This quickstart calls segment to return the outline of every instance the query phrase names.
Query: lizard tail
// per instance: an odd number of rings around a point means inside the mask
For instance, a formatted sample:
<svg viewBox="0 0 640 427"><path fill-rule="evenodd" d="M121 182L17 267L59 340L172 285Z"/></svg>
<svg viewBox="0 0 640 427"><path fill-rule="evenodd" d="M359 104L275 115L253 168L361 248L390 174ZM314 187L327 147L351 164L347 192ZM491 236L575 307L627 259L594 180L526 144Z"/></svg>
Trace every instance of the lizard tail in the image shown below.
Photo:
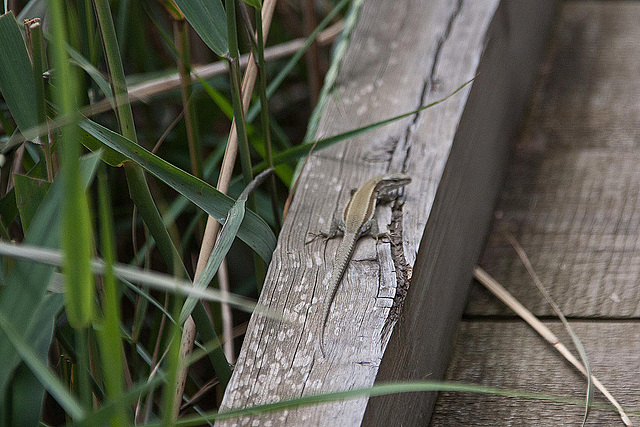
<svg viewBox="0 0 640 427"><path fill-rule="evenodd" d="M328 320L330 309L330 301L329 303L325 302L323 309L322 319L323 319L321 328L320 337L320 348L323 358L326 358L325 346L324 345L325 338L324 338L326 330L326 325Z"/></svg>
<svg viewBox="0 0 640 427"><path fill-rule="evenodd" d="M322 355L326 358L326 354L324 346L324 338L332 304L334 300L340 284L347 268L347 265L355 249L357 239L356 235L349 236L346 232L336 255L336 261L334 264L334 277L332 277L329 286L329 298L326 299L323 306L322 319L322 323L320 335L320 347Z"/></svg>

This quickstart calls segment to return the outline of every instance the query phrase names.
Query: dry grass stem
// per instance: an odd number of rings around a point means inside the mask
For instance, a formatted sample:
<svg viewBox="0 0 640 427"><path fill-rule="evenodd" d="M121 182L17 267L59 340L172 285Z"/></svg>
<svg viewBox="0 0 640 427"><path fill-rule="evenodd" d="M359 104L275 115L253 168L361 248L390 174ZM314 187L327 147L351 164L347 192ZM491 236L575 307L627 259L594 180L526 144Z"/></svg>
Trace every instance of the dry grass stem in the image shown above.
<svg viewBox="0 0 640 427"><path fill-rule="evenodd" d="M588 375L585 367L558 338L555 334L492 277L480 267L476 266L474 269L474 277L486 288L512 310L528 324L559 352L577 369L584 375ZM591 375L591 381L596 386L618 411L623 422L627 426L633 425L630 419L622 407L614 397L594 375Z"/></svg>
<svg viewBox="0 0 640 427"><path fill-rule="evenodd" d="M579 337L576 334L558 305L557 304L538 276L534 268L525 251L513 235L503 230L503 234L512 246L522 262L538 290L543 296L558 317L569 334L581 358L586 371L587 381L587 391L585 409L585 413L582 425L586 424L593 393L592 386L590 365L584 348Z"/></svg>
<svg viewBox="0 0 640 427"><path fill-rule="evenodd" d="M180 88L181 83L179 73L173 73L169 75L133 85L128 88L128 102L145 101L154 96ZM290 56L304 46L305 38L299 38L286 43L279 44L265 49L265 60L273 60ZM192 82L196 83L199 77L205 79L228 72L226 61L218 61L212 63L193 67L191 74ZM342 30L343 22L339 21L320 33L317 38L318 45L323 46L332 43ZM82 110L87 115L97 114L112 109L109 99L104 99L90 106L88 110ZM249 54L240 55L240 66L244 68L248 65L250 58ZM250 62L254 62L252 55Z"/></svg>
<svg viewBox="0 0 640 427"><path fill-rule="evenodd" d="M233 319L230 304L221 304L221 311L223 334L223 344L224 352L228 361L232 364L235 363L235 355L233 329ZM221 292L226 295L229 293L230 289L229 274L226 259L222 261L218 272L219 282L219 287Z"/></svg>
<svg viewBox="0 0 640 427"><path fill-rule="evenodd" d="M227 193L236 159L238 148L237 127L234 119L232 123L218 181L217 189L223 193ZM213 217L209 216L206 223L205 230L194 276L194 282L203 271L213 248L221 225ZM247 68L242 83L241 94L244 113L248 111L249 104L258 73L258 68L252 52L249 56ZM195 325L190 316L184 326L181 343L180 357L183 361L191 352L195 341ZM266 0L263 5L262 14L264 40L267 38L277 0ZM178 386L174 398L174 409L178 411L181 405L188 367L180 369L178 376Z"/></svg>

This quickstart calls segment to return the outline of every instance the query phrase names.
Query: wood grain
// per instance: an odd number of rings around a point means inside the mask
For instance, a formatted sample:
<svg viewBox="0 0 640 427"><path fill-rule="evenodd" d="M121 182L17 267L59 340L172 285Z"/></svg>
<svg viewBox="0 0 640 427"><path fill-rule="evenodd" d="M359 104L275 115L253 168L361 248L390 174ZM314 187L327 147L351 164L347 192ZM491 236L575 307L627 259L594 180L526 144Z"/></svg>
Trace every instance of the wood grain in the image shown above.
<svg viewBox="0 0 640 427"><path fill-rule="evenodd" d="M442 375L474 265L485 237L506 166L508 141L517 128L551 18L555 1L523 2L491 0L457 1L371 0L364 3L334 87L328 95L316 136L329 136L402 113L442 98L480 73L474 84L435 108L316 153L306 167L281 234L259 302L283 314L282 320L253 315L234 373L223 400L222 409L237 408L325 392L372 386L382 363L393 364L401 350L407 356L427 347L440 350L427 365L421 357L406 363L419 376L435 364ZM331 273L338 240L305 244L307 233L328 229L331 219L341 213L351 191L369 178L388 171L403 172L414 178L397 205L379 207L377 215L381 231L396 217L393 238L402 243L392 251L388 242L361 239L334 301L326 336L327 359L321 357L318 346L322 302L327 296L326 280ZM368 399L358 399L227 421L219 425L361 425ZM381 337L398 285L412 280L400 323L405 325L402 334L394 330L386 353L389 336ZM393 400L379 400L366 416L383 419L375 413L384 409L385 416L411 423L412 413L402 406L386 410ZM415 413L428 418L434 399L418 402ZM387 368L383 375L399 378ZM539 20L524 19L538 12Z"/></svg>
<svg viewBox="0 0 640 427"><path fill-rule="evenodd" d="M586 392L586 382L583 376L570 366L559 354L523 322L508 321L463 321L458 331L454 353L446 375L447 381L452 381L537 392L574 399L583 399ZM580 425L583 417L584 407L560 403L487 395L445 392L440 395L430 426L476 425L489 426L531 426ZM626 410L640 409L640 378L637 374L640 370L640 323L636 321L575 321L572 325L584 344L593 374L598 377ZM610 426L623 425L615 409L611 411L593 408L586 424L592 426ZM561 335L564 327L558 322L547 322L548 326ZM594 403L607 404L606 399L599 392L594 391ZM634 425L640 424L640 415L630 415Z"/></svg>
<svg viewBox="0 0 640 427"><path fill-rule="evenodd" d="M524 133L518 141L490 240L482 257L481 265L536 315L551 315L551 310L534 287L514 252L501 234L501 229L510 231L525 249L541 279L567 316L628 318L640 316L640 167L640 103L637 95L640 91L639 67L640 43L640 2L573 1L565 3L543 69ZM486 292L475 286L466 309L468 315L510 315L509 311Z"/></svg>

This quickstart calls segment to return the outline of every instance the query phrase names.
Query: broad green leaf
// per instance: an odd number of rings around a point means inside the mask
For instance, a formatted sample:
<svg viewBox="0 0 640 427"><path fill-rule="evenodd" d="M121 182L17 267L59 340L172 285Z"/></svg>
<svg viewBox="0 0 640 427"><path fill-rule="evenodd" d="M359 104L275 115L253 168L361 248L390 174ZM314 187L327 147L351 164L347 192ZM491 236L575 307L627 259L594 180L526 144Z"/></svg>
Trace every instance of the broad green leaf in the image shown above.
<svg viewBox="0 0 640 427"><path fill-rule="evenodd" d="M175 222L176 218L185 210L190 203L188 199L181 195L180 195L174 199L170 205L165 211L163 217L163 222L167 227ZM211 154L204 164L204 176L206 180L210 182L214 180L214 171L224 155L225 148L225 144L220 144L216 150ZM141 264L148 250L151 250L155 245L155 241L145 242L136 255L133 262L137 265Z"/></svg>
<svg viewBox="0 0 640 427"><path fill-rule="evenodd" d="M84 131L80 129L81 138L80 141L86 148L93 152L101 151L101 156L102 160L111 166L120 167L128 159L116 151L103 144L91 135Z"/></svg>
<svg viewBox="0 0 640 427"><path fill-rule="evenodd" d="M16 426L27 425L37 425L40 420L45 389L33 372L22 362L16 371L11 383L11 397L12 403L11 424ZM35 310L35 316L28 331L26 340L42 362L46 364L48 360L48 352L53 335L55 315L62 309L63 299L62 295L51 294L46 296Z"/></svg>
<svg viewBox="0 0 640 427"><path fill-rule="evenodd" d="M20 334L16 331L7 318L4 313L0 313L0 334L17 353L44 387L73 419L82 419L85 415L85 411L67 389L66 385L61 382L53 372L49 369L48 364L40 360L40 359Z"/></svg>
<svg viewBox="0 0 640 427"><path fill-rule="evenodd" d="M184 15L187 20L209 48L219 56L226 56L229 52L225 11L220 0L174 0Z"/></svg>
<svg viewBox="0 0 640 427"><path fill-rule="evenodd" d="M5 230L9 226L14 220L18 214L15 195L15 187L11 191L6 194L0 201L0 222Z"/></svg>
<svg viewBox="0 0 640 427"><path fill-rule="evenodd" d="M220 222L224 223L229 210L233 206L234 200L228 196L220 192L207 183L189 174L158 157L138 145L118 134L90 120L86 119L80 122L81 128L109 147L117 151L136 163L190 200ZM238 232L238 236L261 256L269 264L277 240L265 221L252 211L247 211L243 222Z"/></svg>
<svg viewBox="0 0 640 427"><path fill-rule="evenodd" d="M193 284L194 290L205 290L213 278L237 234L245 214L245 207L248 196L273 170L267 170L255 178L245 189L229 211L228 216L221 230L220 235L203 271ZM210 358L221 383L225 388L229 381L232 374L220 343L215 333L201 334L204 340L213 344L213 348L210 354ZM195 320L199 318L201 322L208 320L200 303L196 298L189 296L183 305L180 316L180 325L184 323L192 312Z"/></svg>
<svg viewBox="0 0 640 427"><path fill-rule="evenodd" d="M260 10L262 9L262 5L261 0L243 0L244 2L258 10Z"/></svg>
<svg viewBox="0 0 640 427"><path fill-rule="evenodd" d="M51 185L48 181L29 177L25 175L14 174L16 205L19 212L22 223L23 230L26 232L28 229L32 219L37 212L40 205Z"/></svg>
<svg viewBox="0 0 640 427"><path fill-rule="evenodd" d="M269 169L256 177L245 189L229 211L228 215L218 238L205 267L194 283L194 289L205 289L209 284L217 272L220 265L227 254L244 218L246 201L250 193L261 184L264 180L273 171ZM189 296L183 305L180 317L180 325L185 322L197 303L197 299Z"/></svg>
<svg viewBox="0 0 640 427"><path fill-rule="evenodd" d="M22 426L36 426L41 419L42 405L45 391L38 379L31 371L25 363L21 362L16 369L10 385L8 396L10 400L7 405L7 409L9 412L6 417L11 421L9 425Z"/></svg>
<svg viewBox="0 0 640 427"><path fill-rule="evenodd" d="M33 309L40 303L50 282L54 271L54 267L29 260L17 260L7 274L5 285L0 293L0 312L10 321L14 328L24 330L24 325L30 324L35 313ZM60 213L62 201L62 187L61 182L58 178L52 185L31 222L23 243L40 247L49 248L58 247L60 235ZM0 339L0 359L4 365L0 372L0 406L4 400L8 381L19 361L17 354L12 345L1 334ZM85 157L81 163L81 172L84 188L88 186L100 161L99 152Z"/></svg>
<svg viewBox="0 0 640 427"><path fill-rule="evenodd" d="M0 16L0 89L7 105L19 129L24 131L37 125L37 113L35 101L36 95L31 65L24 41L13 13L10 12Z"/></svg>

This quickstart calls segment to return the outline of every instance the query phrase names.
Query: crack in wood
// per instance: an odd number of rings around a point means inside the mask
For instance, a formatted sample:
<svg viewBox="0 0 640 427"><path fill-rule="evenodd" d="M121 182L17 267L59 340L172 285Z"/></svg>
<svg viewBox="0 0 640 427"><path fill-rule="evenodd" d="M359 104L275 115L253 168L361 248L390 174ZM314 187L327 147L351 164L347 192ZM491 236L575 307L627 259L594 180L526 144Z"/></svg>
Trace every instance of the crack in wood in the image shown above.
<svg viewBox="0 0 640 427"><path fill-rule="evenodd" d="M452 12L447 23L447 25L442 35L439 39L437 45L434 55L434 58L429 76L424 81L420 97L420 106L425 104L427 96L431 89L436 86L438 82L435 77L437 68L439 63L440 55L446 42L450 35L454 24L461 12L464 0L458 0L455 8ZM415 115L411 123L407 128L407 134L411 133L410 129L416 125L421 114L421 112L415 113Z"/></svg>
<svg viewBox="0 0 640 427"><path fill-rule="evenodd" d="M396 291L391 308L383 326L381 333L380 345L383 350L388 341L393 325L399 320L410 284L411 265L409 266L405 257L402 239L402 209L403 201L399 198L392 208L392 220L390 226L391 244L391 251L396 273ZM437 85L436 73L441 53L457 19L460 15L464 0L458 0L456 6L449 17L444 31L438 40L431 69L423 84L419 100L421 106L425 103L431 89ZM407 142L411 139L412 130L417 126L421 112L417 112L411 122L407 125L405 133ZM405 163L409 156L411 144L406 146ZM397 139L393 148L401 141Z"/></svg>

